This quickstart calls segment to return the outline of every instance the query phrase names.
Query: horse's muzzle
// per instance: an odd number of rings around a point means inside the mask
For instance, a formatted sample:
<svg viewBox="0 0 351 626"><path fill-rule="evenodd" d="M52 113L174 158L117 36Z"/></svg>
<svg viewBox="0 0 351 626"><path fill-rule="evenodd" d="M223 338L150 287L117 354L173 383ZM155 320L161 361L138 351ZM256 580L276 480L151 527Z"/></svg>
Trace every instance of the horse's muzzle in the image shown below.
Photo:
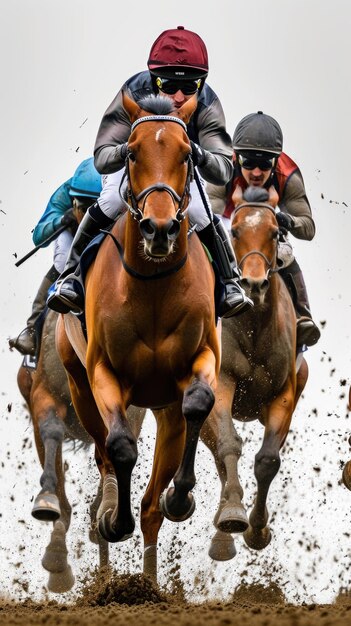
<svg viewBox="0 0 351 626"><path fill-rule="evenodd" d="M247 277L245 278L241 278L240 283L248 297L249 297L253 300L255 304L262 304L266 293L268 289L269 285L269 281L267 277L262 279L258 279Z"/></svg>
<svg viewBox="0 0 351 626"><path fill-rule="evenodd" d="M141 233L145 241L149 253L154 256L161 256L166 255L170 252L171 246L178 236L180 231L180 222L176 219L171 219L167 222L160 225L156 221L151 218L145 218L141 220L139 225Z"/></svg>

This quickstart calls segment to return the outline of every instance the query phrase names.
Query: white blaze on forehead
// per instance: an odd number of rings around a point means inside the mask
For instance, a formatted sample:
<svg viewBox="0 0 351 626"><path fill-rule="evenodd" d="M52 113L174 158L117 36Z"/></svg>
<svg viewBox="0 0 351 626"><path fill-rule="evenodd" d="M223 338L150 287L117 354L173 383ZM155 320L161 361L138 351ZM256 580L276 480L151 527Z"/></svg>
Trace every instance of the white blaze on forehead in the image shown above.
<svg viewBox="0 0 351 626"><path fill-rule="evenodd" d="M250 227L255 227L260 224L261 218L261 213L258 209L256 212L250 215L246 216L245 220L246 224Z"/></svg>
<svg viewBox="0 0 351 626"><path fill-rule="evenodd" d="M161 129L157 130L156 135L156 141L157 143L160 139L162 133L164 132L164 128L159 128Z"/></svg>

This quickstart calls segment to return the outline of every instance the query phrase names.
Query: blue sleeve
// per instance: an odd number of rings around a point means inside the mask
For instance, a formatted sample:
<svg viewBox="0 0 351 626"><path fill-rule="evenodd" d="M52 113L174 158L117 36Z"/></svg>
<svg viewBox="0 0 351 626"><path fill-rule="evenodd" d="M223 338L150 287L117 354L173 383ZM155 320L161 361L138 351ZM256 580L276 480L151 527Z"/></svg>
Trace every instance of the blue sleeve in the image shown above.
<svg viewBox="0 0 351 626"><path fill-rule="evenodd" d="M33 241L36 246L41 244L45 239L51 235L59 228L62 216L66 211L72 207L72 197L68 194L71 187L72 177L57 189L51 197L47 206L43 214L33 232Z"/></svg>

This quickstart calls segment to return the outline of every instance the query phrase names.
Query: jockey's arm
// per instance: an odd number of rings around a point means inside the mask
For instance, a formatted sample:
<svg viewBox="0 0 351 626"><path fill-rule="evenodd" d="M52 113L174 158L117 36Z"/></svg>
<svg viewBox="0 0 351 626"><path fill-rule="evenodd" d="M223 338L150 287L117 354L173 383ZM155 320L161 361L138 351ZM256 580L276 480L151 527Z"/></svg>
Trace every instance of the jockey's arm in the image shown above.
<svg viewBox="0 0 351 626"><path fill-rule="evenodd" d="M112 102L104 114L98 132L94 149L94 163L97 170L100 174L109 174L119 171L125 164L124 144L128 141L130 133L131 125L129 118L123 107L122 100L122 88Z"/></svg>
<svg viewBox="0 0 351 626"><path fill-rule="evenodd" d="M311 208L306 193L302 176L298 170L292 174L286 185L283 196L279 203L280 210L289 214L293 219L293 225L290 231L295 238L306 240L312 240L315 234L315 224L312 217Z"/></svg>
<svg viewBox="0 0 351 626"><path fill-rule="evenodd" d="M61 224L61 220L66 211L72 207L72 198L69 194L72 179L69 179L58 188L51 197L44 212L34 230L32 235L33 241L36 246L41 244L45 239L49 237L58 229Z"/></svg>
<svg viewBox="0 0 351 626"><path fill-rule="evenodd" d="M225 185L231 178L233 171L233 152L231 139L226 130L224 112L217 97L209 106L203 108L199 113L197 123L200 147L205 151L205 161L199 168L200 173L205 180L216 185Z"/></svg>

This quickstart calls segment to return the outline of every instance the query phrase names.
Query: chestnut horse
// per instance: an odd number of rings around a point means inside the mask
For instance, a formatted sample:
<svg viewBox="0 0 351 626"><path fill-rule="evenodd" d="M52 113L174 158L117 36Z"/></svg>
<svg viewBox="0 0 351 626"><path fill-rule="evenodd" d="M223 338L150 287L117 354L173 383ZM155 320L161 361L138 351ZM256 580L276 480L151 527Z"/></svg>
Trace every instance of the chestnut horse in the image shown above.
<svg viewBox="0 0 351 626"><path fill-rule="evenodd" d="M55 348L55 331L58 314L50 310L45 319L40 344L40 352L36 369L25 358L18 372L17 380L20 391L28 406L33 425L36 448L43 471L40 479L41 489L34 501L32 512L33 517L39 520L53 523L53 530L42 560L43 567L49 572L48 589L53 592L60 593L68 591L74 585L74 576L67 559L66 534L69 529L72 509L65 492L65 476L62 454L62 444L69 441L75 449L82 447L88 449L92 443L92 439L79 422L72 406L68 385L67 376ZM99 546L99 563L101 567L108 564L108 544L94 528L96 524L96 513L101 500L102 484L90 508L91 527L89 535L91 540ZM139 410L133 408L133 425L137 437L140 430L143 417Z"/></svg>
<svg viewBox="0 0 351 626"><path fill-rule="evenodd" d="M244 196L245 200L235 210L232 222L232 241L238 264L241 284L254 303L253 308L237 317L223 320L222 335L222 365L217 389L215 405L200 434L213 453L222 484L220 504L214 520L217 530L210 547L209 555L218 560L224 560L234 557L236 552L233 539L229 533L244 532L244 538L248 546L257 550L266 547L271 539L266 504L269 487L280 467L280 451L288 433L294 409L308 378L308 366L301 354L298 360L298 375L296 356L296 318L291 296L278 272L277 261L279 231L274 208L267 203L268 195L265 189L249 188ZM264 427L263 444L255 458L254 470L257 483L257 495L249 519L242 503L243 491L238 478L237 466L242 450L242 441L234 427L232 418L244 422L259 420Z"/></svg>
<svg viewBox="0 0 351 626"><path fill-rule="evenodd" d="M69 375L72 400L82 423L96 443L96 461L104 482L103 501L98 513L100 533L110 542L123 541L132 535L135 525L131 509L131 474L137 459L137 444L125 411L130 404L152 409L158 425L151 478L141 504L141 525L144 541L144 573L157 578L157 537L164 516L174 521L186 520L195 509L191 490L195 485L194 463L200 428L212 409L220 359L214 307L214 273L198 237L188 233L189 186L192 176L191 146L185 127L197 106L196 95L176 111L170 98L149 97L137 104L124 93L123 106L132 123L126 166L127 192L126 211L116 222L109 236L105 238L86 276L86 308L87 348L85 369L70 344L62 319L57 329L57 339L60 355ZM175 483L163 494L172 479Z"/></svg>

